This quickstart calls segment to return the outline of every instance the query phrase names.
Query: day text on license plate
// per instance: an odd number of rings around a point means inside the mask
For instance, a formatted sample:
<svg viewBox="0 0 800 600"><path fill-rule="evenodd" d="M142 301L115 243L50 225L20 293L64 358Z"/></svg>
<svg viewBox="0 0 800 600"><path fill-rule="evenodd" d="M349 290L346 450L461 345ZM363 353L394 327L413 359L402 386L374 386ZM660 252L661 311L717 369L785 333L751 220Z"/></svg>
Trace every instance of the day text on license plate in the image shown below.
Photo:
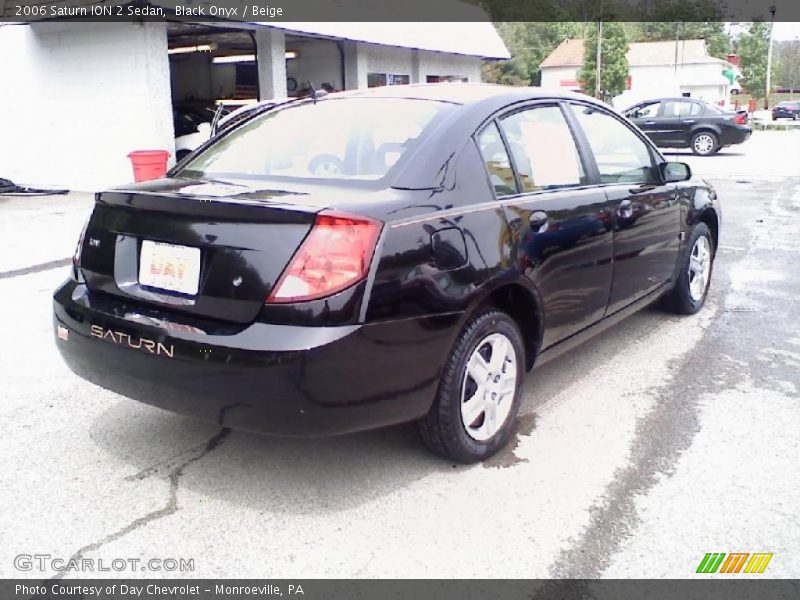
<svg viewBox="0 0 800 600"><path fill-rule="evenodd" d="M141 248L139 272L139 281L140 285L167 290L189 295L196 295L199 287L200 261L200 249L196 248L144 240Z"/></svg>

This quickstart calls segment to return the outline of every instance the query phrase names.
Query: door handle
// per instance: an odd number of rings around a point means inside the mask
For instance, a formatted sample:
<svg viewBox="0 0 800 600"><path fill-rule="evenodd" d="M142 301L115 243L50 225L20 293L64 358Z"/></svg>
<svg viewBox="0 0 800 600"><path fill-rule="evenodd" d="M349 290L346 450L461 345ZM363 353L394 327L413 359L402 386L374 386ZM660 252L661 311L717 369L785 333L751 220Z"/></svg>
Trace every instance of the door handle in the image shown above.
<svg viewBox="0 0 800 600"><path fill-rule="evenodd" d="M647 125L654 125L657 123L654 121L645 121L644 124Z"/></svg>
<svg viewBox="0 0 800 600"><path fill-rule="evenodd" d="M548 216L544 211L538 210L530 214L529 220L530 226L533 231L537 233L542 233L547 229L548 225Z"/></svg>
<svg viewBox="0 0 800 600"><path fill-rule="evenodd" d="M695 120L694 119L688 120L690 119L686 119L685 121L684 119L684 123L691 124L695 122Z"/></svg>

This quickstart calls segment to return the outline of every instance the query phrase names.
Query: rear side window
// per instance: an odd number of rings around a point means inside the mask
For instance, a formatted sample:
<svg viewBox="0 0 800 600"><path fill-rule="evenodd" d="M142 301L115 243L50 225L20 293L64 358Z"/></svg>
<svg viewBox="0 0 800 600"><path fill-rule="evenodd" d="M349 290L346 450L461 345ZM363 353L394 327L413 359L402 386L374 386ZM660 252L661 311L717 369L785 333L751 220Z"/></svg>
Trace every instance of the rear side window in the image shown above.
<svg viewBox="0 0 800 600"><path fill-rule="evenodd" d="M516 183L510 160L496 124L493 122L481 131L477 138L477 142L488 171L492 185L497 195L508 195L517 193Z"/></svg>
<svg viewBox="0 0 800 600"><path fill-rule="evenodd" d="M559 107L555 106L543 106L517 112L501 120L500 125L507 139L519 177L521 192L533 192L538 190L580 185L585 183L584 171L573 136Z"/></svg>
<svg viewBox="0 0 800 600"><path fill-rule="evenodd" d="M609 114L588 106L572 105L575 115L588 140L597 165L602 183L656 183L651 155L648 146L627 126Z"/></svg>
<svg viewBox="0 0 800 600"><path fill-rule="evenodd" d="M667 101L664 105L663 117L681 117L698 115L702 112L702 108L698 103L686 101Z"/></svg>

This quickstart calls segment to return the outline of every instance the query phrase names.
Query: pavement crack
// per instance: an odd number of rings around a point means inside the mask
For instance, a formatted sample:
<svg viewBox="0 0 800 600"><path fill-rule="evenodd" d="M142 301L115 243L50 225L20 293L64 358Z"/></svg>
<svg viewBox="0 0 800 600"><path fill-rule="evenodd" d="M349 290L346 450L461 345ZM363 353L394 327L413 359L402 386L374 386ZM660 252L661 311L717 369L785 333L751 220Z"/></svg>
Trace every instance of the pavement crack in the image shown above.
<svg viewBox="0 0 800 600"><path fill-rule="evenodd" d="M3 272L0 272L0 280L5 279L12 278L24 275L36 273L66 266L72 262L72 258L64 258L46 262L31 266L12 270Z"/></svg>
<svg viewBox="0 0 800 600"><path fill-rule="evenodd" d="M186 468L203 458L222 444L232 431L228 428L222 428L204 444L197 446L189 451L195 451L194 454L178 465L168 474L170 484L168 500L162 508L155 510L135 519L122 528L96 541L82 547L71 556L67 562L65 567L59 570L51 579L56 580L62 579L69 569L69 565L74 564L88 553L94 551L111 542L115 541L148 524L177 512L178 508L177 497L180 480ZM137 478L142 479L148 475ZM147 473L147 469L141 473Z"/></svg>

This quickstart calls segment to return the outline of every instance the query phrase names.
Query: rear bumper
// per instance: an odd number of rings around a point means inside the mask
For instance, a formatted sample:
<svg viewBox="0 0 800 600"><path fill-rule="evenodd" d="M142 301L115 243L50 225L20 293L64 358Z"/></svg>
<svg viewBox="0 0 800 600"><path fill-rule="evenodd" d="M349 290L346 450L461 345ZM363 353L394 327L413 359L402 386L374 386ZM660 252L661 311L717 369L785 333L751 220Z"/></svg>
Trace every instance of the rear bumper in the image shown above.
<svg viewBox="0 0 800 600"><path fill-rule="evenodd" d="M171 321L115 299L96 297L83 285L70 280L54 293L54 324L58 349L71 370L90 382L133 399L171 411L232 428L286 435L329 435L363 430L413 420L425 414L433 401L441 367L454 341L459 315L414 319L376 324L333 327L299 327L255 323L235 333L215 334Z"/></svg>
<svg viewBox="0 0 800 600"><path fill-rule="evenodd" d="M724 146L740 144L746 141L752 135L752 128L748 126L739 126L723 129L720 139L720 145Z"/></svg>

